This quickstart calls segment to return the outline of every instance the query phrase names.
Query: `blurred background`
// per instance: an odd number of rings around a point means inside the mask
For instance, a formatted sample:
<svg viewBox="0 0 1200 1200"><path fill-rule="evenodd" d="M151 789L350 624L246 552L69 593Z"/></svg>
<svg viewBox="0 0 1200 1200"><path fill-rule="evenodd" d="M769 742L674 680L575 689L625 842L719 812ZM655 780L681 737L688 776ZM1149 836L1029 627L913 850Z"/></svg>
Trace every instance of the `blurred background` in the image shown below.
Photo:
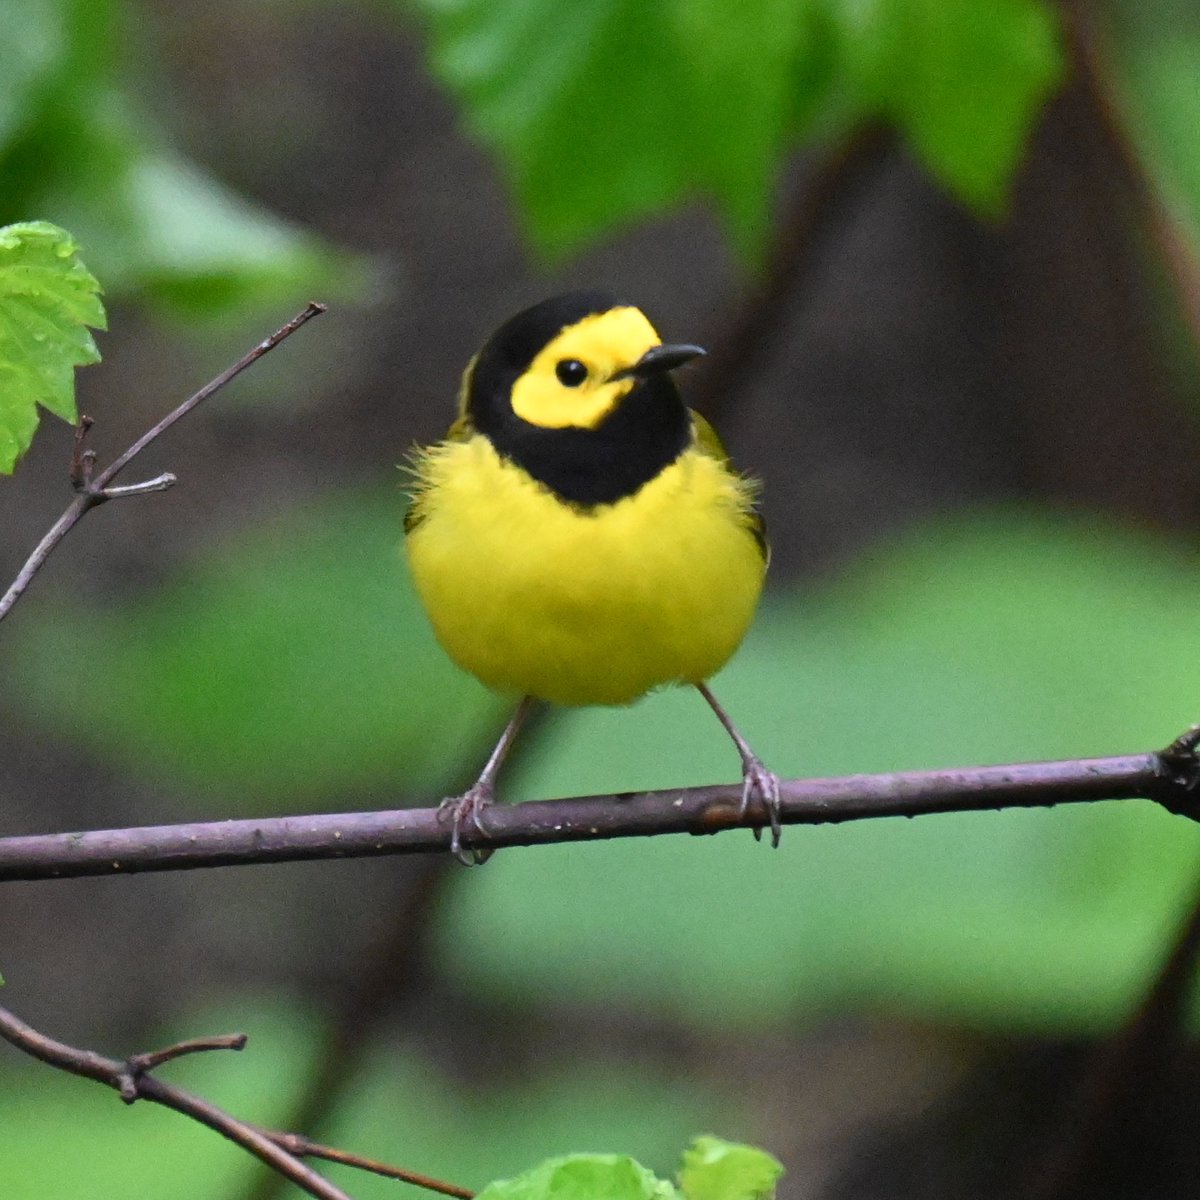
<svg viewBox="0 0 1200 1200"><path fill-rule="evenodd" d="M518 308L569 286L603 286L646 309L667 339L701 341L711 354L682 384L764 486L776 560L757 628L715 687L753 745L784 776L1133 752L1164 744L1200 715L1195 649L1199 609L1200 11L1183 0L1067 5L1040 0L215 0L0 0L0 222L45 218L71 229L105 288L111 327L78 387L102 461L314 297L331 309L141 457L134 478L174 469L174 491L104 507L64 544L4 627L0 671L0 834L430 803L473 778L507 711L442 657L408 588L399 547L405 453L444 432L463 365L492 328ZM509 851L468 872L447 859L327 863L2 887L0 953L5 1003L46 1033L116 1055L201 1033L246 1029L247 1052L185 1061L170 1076L240 1114L474 1187L568 1150L628 1151L665 1176L693 1132L760 1142L785 1161L787 1199L1195 1196L1200 1174L1192 1117L1200 1091L1190 984L1200 931L1200 832L1145 803L790 829L775 854L745 834ZM8 1197L272 1198L288 1189L211 1133L5 1053L0 1058L0 1190ZM667 693L624 711L551 712L523 743L503 790L509 800L711 782L737 775L726 739L695 696ZM0 562L8 579L68 500L70 428L49 416L3 496ZM404 1185L331 1172L356 1197L388 1196Z"/></svg>

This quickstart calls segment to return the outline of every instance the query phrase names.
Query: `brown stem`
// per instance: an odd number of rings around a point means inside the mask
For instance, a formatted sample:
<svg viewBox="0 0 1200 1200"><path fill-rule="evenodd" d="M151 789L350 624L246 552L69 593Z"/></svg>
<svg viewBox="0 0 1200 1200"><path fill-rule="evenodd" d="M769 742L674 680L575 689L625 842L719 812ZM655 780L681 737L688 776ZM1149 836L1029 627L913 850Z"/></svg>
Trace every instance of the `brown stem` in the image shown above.
<svg viewBox="0 0 1200 1200"><path fill-rule="evenodd" d="M99 1082L114 1089L128 1102L142 1099L175 1110L213 1129L245 1149L318 1200L350 1200L346 1194L319 1175L261 1131L202 1099L144 1072L131 1072L129 1064L56 1041L37 1031L0 1006L0 1038L49 1066Z"/></svg>
<svg viewBox="0 0 1200 1200"><path fill-rule="evenodd" d="M386 1177L410 1183L420 1187L462 1200L473 1200L475 1193L468 1189L415 1172L383 1163L315 1142L302 1135L296 1134L267 1133L271 1139L296 1157L313 1157L350 1166Z"/></svg>
<svg viewBox="0 0 1200 1200"><path fill-rule="evenodd" d="M311 301L303 311L169 413L98 474L94 474L95 454L82 447L93 420L86 416L81 417L74 439L69 475L76 497L37 545L0 601L0 620L4 619L24 593L49 556L88 511L105 501L167 490L177 481L169 471L147 481L121 486L110 486L114 478L139 454L169 428L314 317L325 311L325 305Z"/></svg>
<svg viewBox="0 0 1200 1200"><path fill-rule="evenodd" d="M0 881L95 876L259 863L447 851L451 833L437 808L254 819L0 838ZM1200 759L1181 752L1178 741L1170 751L1117 757L781 781L779 814L782 824L820 824L862 819L1142 798L1152 800L1181 815L1200 820ZM487 835L473 831L470 842L490 848L678 833L711 834L734 828L760 828L765 817L754 809L740 816L741 784L499 805L488 810Z"/></svg>
<svg viewBox="0 0 1200 1200"><path fill-rule="evenodd" d="M123 1062L59 1042L37 1031L8 1010L0 1006L0 1039L49 1066L99 1082L116 1090L128 1104L143 1099L180 1112L209 1127L239 1145L318 1200L349 1200L347 1194L299 1161L307 1157L324 1159L406 1182L462 1200L470 1200L475 1193L456 1185L314 1142L300 1134L264 1130L236 1118L199 1097L151 1076L152 1069L184 1055L224 1049L241 1050L248 1039L240 1034L186 1040L157 1051L135 1055Z"/></svg>

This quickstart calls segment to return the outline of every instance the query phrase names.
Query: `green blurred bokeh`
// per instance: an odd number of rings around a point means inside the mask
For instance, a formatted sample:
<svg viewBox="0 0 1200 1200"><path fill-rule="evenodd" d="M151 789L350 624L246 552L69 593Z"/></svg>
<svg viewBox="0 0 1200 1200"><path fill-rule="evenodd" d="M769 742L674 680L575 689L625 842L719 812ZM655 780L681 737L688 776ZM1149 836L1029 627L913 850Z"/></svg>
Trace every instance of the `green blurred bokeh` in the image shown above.
<svg viewBox="0 0 1200 1200"><path fill-rule="evenodd" d="M1200 836L1191 824L1142 803L789 829L777 854L743 834L509 851L460 882L434 917L432 961L444 986L485 1005L655 1014L699 1037L812 1029L833 1014L923 1020L990 1034L1077 1035L1111 1031L1140 993L1195 886ZM554 5L414 3L434 70L496 160L534 247L556 257L700 193L711 198L745 262L764 261L776 179L790 152L879 118L896 124L932 175L984 217L1003 212L1030 126L1064 70L1058 28L1048 5L1009 0L979 24L968 3L757 3L726 40L727 4L572 5L535 53L523 49ZM432 802L475 760L504 716L504 703L455 671L435 644L403 571L399 488L336 488L207 539L189 559L112 606L85 602L50 583L5 634L0 681L12 719L150 787L169 784L182 799L162 820L308 811L347 796ZM780 775L817 775L1132 752L1165 743L1200 714L1192 657L1200 568L1173 540L1098 515L1011 504L941 515L877 545L833 581L775 586L745 647L713 686L752 743ZM0 17L22 35L0 47L0 213L56 220L76 233L111 296L180 318L259 313L296 293L361 283L361 262L235 194L178 151L123 67L116 30L136 9L61 0L0 4ZM561 1063L476 1089L457 1082L417 1046L381 1037L370 1066L340 1105L325 1139L476 1187L568 1149L622 1150L667 1175L689 1135L708 1126L751 1137L746 1098L665 1076L653 1062ZM98 1088L5 1058L0 1096L0 1191L46 1197L133 1192L183 1198L232 1190L246 1171L240 1154L182 1119L140 1105L130 1114ZM508 799L632 790L734 778L736 759L696 697L668 691L629 709L555 713L504 789ZM212 1027L252 1028L252 1050L173 1068L190 1087L256 1121L283 1120L326 1034L310 996L261 992L252 979L213 1010L183 1012L145 1035L166 1040ZM1200 207L1186 160L1200 158L1199 97L1183 85L1200 41L1170 35L1170 55L1155 53L1163 28L1118 5L1119 61L1150 161L1189 224ZM103 664L103 687L80 687L83 662ZM395 1185L355 1178L354 1195L388 1195ZM600 188L615 156L627 162L618 187ZM394 429L397 459L411 433Z"/></svg>

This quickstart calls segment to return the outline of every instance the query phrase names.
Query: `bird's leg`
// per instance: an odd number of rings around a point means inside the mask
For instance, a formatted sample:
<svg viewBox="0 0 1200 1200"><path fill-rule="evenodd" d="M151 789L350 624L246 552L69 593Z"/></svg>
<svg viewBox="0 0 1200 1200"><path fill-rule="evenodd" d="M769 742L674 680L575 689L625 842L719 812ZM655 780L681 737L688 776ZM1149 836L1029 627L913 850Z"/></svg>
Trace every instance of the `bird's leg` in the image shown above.
<svg viewBox="0 0 1200 1200"><path fill-rule="evenodd" d="M703 682L695 685L712 709L735 744L741 757L743 772L743 787L739 816L743 818L747 814L752 797L757 795L765 806L772 834L772 847L778 847L781 835L780 804L780 786L778 777L767 769L743 737L708 686ZM761 828L755 828L754 835L757 841L761 836Z"/></svg>
<svg viewBox="0 0 1200 1200"><path fill-rule="evenodd" d="M456 858L465 865L481 865L490 855L492 851L481 849L464 850L461 839L463 824L469 821L477 832L487 836L480 817L481 810L493 802L497 775L515 740L521 726L534 702L533 696L525 696L521 700L496 744L476 782L464 794L444 799L439 806L439 813L452 817L452 832L450 849Z"/></svg>

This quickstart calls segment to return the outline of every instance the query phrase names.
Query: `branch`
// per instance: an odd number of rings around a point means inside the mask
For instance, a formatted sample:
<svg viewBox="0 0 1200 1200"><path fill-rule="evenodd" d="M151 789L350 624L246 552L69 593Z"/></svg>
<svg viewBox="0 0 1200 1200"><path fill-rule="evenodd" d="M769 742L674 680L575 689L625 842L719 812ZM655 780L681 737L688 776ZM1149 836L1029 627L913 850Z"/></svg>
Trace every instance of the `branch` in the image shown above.
<svg viewBox="0 0 1200 1200"><path fill-rule="evenodd" d="M95 474L95 453L83 448L86 436L93 423L90 417L82 416L76 431L69 477L77 496L35 548L0 601L0 620L7 616L52 552L89 510L107 501L167 490L175 484L176 476L168 472L149 480L127 485L112 486L112 481L138 455L175 423L225 386L313 317L325 311L325 305L311 301L303 311L165 416L99 473Z"/></svg>
<svg viewBox="0 0 1200 1200"><path fill-rule="evenodd" d="M119 874L262 863L447 851L451 835L443 814L434 808L237 820L0 838L0 882ZM1049 806L1105 800L1148 799L1191 819L1200 820L1200 761L1196 754L1200 725L1163 750L1130 756L786 781L779 786L783 824L819 824L882 817ZM497 805L484 811L485 835L474 835L465 841L486 849L674 833L711 834L734 828L762 828L768 817L759 805L740 818L741 784Z"/></svg>
<svg viewBox="0 0 1200 1200"><path fill-rule="evenodd" d="M468 1189L313 1142L302 1135L265 1130L236 1118L203 1099L154 1077L151 1070L184 1055L224 1049L241 1050L248 1040L241 1034L187 1040L154 1052L134 1055L123 1062L58 1042L32 1028L8 1010L0 1006L0 1037L21 1051L56 1069L97 1081L117 1091L128 1105L143 1099L177 1111L222 1134L318 1200L350 1200L347 1194L300 1161L304 1157L320 1158L414 1184L462 1200L471 1200L473 1193Z"/></svg>

